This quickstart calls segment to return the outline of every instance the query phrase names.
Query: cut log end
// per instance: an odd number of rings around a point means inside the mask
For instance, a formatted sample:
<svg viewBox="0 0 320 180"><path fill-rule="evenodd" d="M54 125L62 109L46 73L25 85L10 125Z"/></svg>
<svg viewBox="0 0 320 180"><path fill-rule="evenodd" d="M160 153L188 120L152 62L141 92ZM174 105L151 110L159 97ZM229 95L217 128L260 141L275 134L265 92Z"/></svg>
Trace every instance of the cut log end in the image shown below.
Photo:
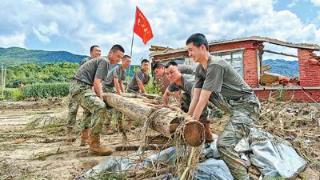
<svg viewBox="0 0 320 180"><path fill-rule="evenodd" d="M199 146L203 143L205 139L204 132L204 126L198 121L191 120L193 121L188 121L185 125L183 131L183 137L186 143L191 146L195 147Z"/></svg>

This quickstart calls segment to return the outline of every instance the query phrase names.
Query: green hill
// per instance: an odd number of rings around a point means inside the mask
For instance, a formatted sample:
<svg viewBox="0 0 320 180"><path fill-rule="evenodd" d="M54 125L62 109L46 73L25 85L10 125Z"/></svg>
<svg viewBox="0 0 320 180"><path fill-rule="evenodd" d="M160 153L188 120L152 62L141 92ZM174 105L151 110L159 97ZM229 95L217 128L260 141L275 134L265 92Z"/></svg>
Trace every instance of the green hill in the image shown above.
<svg viewBox="0 0 320 180"><path fill-rule="evenodd" d="M55 51L33 50L28 50L23 48L15 47L11 47L9 48L0 48L0 64L4 64L8 65L19 64L33 63L40 64L54 63L61 62L75 62L77 63L86 56L73 54L69 52L63 51Z"/></svg>

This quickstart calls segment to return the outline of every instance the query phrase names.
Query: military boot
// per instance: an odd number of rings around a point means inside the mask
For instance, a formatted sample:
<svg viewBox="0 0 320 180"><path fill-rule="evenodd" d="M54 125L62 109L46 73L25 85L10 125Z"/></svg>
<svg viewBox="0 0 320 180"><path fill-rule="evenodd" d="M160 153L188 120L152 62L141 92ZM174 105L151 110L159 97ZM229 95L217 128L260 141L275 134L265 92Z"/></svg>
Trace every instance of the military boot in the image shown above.
<svg viewBox="0 0 320 180"><path fill-rule="evenodd" d="M67 133L66 142L69 144L75 141L76 139L74 136L73 131L73 127L67 127Z"/></svg>
<svg viewBox="0 0 320 180"><path fill-rule="evenodd" d="M101 156L107 156L112 154L113 150L111 148L105 147L100 144L100 135L96 135L92 134L90 136L90 151L94 154Z"/></svg>
<svg viewBox="0 0 320 180"><path fill-rule="evenodd" d="M88 128L86 128L81 131L81 135L80 146L86 146L84 145L89 144L89 133L90 129Z"/></svg>

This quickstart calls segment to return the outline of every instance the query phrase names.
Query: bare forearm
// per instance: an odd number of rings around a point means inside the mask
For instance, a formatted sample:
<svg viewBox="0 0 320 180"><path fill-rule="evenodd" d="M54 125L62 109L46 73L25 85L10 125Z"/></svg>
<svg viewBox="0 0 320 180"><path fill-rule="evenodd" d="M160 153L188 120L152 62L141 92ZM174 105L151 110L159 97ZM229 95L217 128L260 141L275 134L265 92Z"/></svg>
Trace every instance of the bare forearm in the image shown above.
<svg viewBox="0 0 320 180"><path fill-rule="evenodd" d="M120 88L121 92L126 92L124 90L124 86L122 82L122 81L118 84L120 84Z"/></svg>
<svg viewBox="0 0 320 180"><path fill-rule="evenodd" d="M169 93L168 89L166 89L165 94L164 92L162 99L163 99L163 103L166 107L168 105Z"/></svg>
<svg viewBox="0 0 320 180"><path fill-rule="evenodd" d="M94 84L93 88L98 97L103 98L101 96L103 93L101 82L101 79L96 79L94 80Z"/></svg>
<svg viewBox="0 0 320 180"><path fill-rule="evenodd" d="M204 109L207 104L211 94L211 92L206 90L202 90L200 95L199 100L196 106L192 116L195 120L199 120L202 113Z"/></svg>
<svg viewBox="0 0 320 180"><path fill-rule="evenodd" d="M203 101L199 100L198 104L197 104L193 113L193 116L192 116L194 120L199 120L203 110L207 103Z"/></svg>
<svg viewBox="0 0 320 180"><path fill-rule="evenodd" d="M141 93L145 93L145 88L143 84L141 83L143 82L138 82L139 90L140 88Z"/></svg>
<svg viewBox="0 0 320 180"><path fill-rule="evenodd" d="M192 99L192 100L189 107L188 114L192 116L194 111L197 104L197 100L193 98Z"/></svg>
<svg viewBox="0 0 320 180"><path fill-rule="evenodd" d="M199 100L199 96L200 96L201 89L194 88L196 89L193 90L193 94L191 102L189 107L188 114L192 116L196 106Z"/></svg>
<svg viewBox="0 0 320 180"><path fill-rule="evenodd" d="M116 89L117 94L120 94L121 92L121 91L118 79L116 78L114 78L114 85Z"/></svg>

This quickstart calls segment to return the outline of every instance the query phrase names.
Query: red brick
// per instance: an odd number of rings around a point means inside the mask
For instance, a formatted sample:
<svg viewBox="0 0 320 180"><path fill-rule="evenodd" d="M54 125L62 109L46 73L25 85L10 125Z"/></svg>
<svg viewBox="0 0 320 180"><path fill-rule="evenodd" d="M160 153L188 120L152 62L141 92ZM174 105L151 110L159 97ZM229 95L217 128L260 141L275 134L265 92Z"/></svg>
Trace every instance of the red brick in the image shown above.
<svg viewBox="0 0 320 180"><path fill-rule="evenodd" d="M314 102L314 99L316 102L320 102L320 90L285 90L284 93L285 100L288 100L292 98L292 97L294 98L293 100L297 102ZM265 100L269 98L270 92L272 92L272 95L276 95L277 94L277 90L272 90L274 91L268 90L256 90L255 92L259 99L261 100ZM306 95L307 94L309 95Z"/></svg>
<svg viewBox="0 0 320 180"><path fill-rule="evenodd" d="M320 86L320 66L311 64L308 60L312 58L312 50L298 49L299 70L300 80L300 84L303 86Z"/></svg>

